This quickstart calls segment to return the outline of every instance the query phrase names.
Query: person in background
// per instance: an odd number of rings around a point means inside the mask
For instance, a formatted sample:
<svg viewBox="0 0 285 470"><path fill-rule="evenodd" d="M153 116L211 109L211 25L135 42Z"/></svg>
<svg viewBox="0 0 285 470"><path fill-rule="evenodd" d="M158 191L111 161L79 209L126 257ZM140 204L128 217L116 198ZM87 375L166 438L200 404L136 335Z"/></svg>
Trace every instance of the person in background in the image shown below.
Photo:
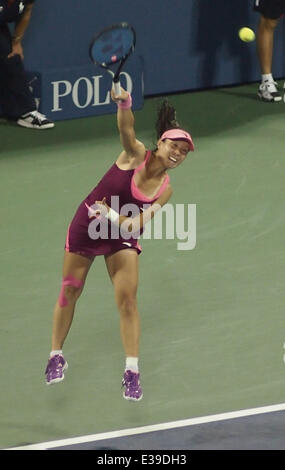
<svg viewBox="0 0 285 470"><path fill-rule="evenodd" d="M0 104L2 113L6 118L17 122L18 126L34 129L48 129L54 127L54 123L50 121L42 114L37 111L36 103L29 86L24 67L23 60L24 56L23 51L22 40L30 21L34 0L0 0ZM14 23L14 27L9 28L9 23Z"/></svg>
<svg viewBox="0 0 285 470"><path fill-rule="evenodd" d="M281 94L278 92L277 84L272 75L272 63L274 43L274 36L275 30L280 18L284 15L285 9L285 0L254 0L254 10L260 13L260 19L257 31L257 49L261 72L261 83L258 90L258 96L263 100L269 102L278 102L282 100Z"/></svg>

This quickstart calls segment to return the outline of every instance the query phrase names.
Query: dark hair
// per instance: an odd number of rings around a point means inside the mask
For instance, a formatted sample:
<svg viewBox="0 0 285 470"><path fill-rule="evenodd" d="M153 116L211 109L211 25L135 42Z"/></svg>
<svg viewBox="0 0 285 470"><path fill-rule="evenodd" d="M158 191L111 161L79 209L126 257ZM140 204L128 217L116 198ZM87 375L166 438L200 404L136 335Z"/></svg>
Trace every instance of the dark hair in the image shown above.
<svg viewBox="0 0 285 470"><path fill-rule="evenodd" d="M164 132L171 129L176 128L180 128L180 126L176 119L176 112L175 108L171 105L167 99L164 99L160 104L158 109L157 118L155 126L157 137L158 140Z"/></svg>

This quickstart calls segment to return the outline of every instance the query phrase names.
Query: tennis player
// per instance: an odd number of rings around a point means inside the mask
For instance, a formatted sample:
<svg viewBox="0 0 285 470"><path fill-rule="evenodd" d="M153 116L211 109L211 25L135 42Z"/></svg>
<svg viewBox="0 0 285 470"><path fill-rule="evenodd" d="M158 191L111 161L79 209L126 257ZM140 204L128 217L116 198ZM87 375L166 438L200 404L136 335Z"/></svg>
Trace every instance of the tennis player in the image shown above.
<svg viewBox="0 0 285 470"><path fill-rule="evenodd" d="M134 116L131 109L132 99L130 94L121 87L121 95L116 96L111 92L112 99L117 103L117 123L123 149L116 161L93 190L80 204L68 229L66 238L61 291L54 310L52 337L52 348L45 373L47 384L53 384L64 380L64 373L68 366L63 354L62 349L73 319L76 302L82 292L87 275L95 257L103 254L109 275L113 285L116 303L120 316L120 331L126 359L123 380L124 391L123 395L125 399L137 401L142 398L138 360L139 355L140 322L137 304L138 272L138 255L142 252L138 240L138 234L142 232L144 226L170 198L172 193L168 171L177 168L185 159L189 151L194 151L193 141L189 133L179 127L174 108L165 100L159 110L156 126L158 139L155 151L146 150L144 144L136 139L134 127ZM102 226L108 229L108 234L96 239L91 228L94 223ZM139 211L133 216L120 214L126 204L133 204ZM118 202L117 212L112 206L112 200L116 195ZM120 228L119 237L111 237L114 228ZM146 206L143 212L139 208Z"/></svg>

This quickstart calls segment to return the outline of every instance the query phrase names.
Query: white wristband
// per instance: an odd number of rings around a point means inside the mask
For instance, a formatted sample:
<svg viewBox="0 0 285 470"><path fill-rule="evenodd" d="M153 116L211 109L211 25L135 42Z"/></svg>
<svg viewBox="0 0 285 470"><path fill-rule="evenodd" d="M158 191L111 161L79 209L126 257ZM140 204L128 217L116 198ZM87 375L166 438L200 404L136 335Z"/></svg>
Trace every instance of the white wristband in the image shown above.
<svg viewBox="0 0 285 470"><path fill-rule="evenodd" d="M119 220L119 214L111 208L109 208L109 210L105 216L105 217L113 223L116 224L118 224Z"/></svg>

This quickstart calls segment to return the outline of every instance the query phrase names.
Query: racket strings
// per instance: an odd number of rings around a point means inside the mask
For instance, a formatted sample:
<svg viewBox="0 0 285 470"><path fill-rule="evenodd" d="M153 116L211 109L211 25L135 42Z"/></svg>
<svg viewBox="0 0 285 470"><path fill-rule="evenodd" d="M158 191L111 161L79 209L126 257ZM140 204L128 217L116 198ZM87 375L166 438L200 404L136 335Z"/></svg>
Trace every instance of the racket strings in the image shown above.
<svg viewBox="0 0 285 470"><path fill-rule="evenodd" d="M91 49L91 53L94 60L102 64L110 64L123 59L131 52L133 52L134 48L135 37L133 32L126 28L120 29L114 29L103 33L98 37L94 39L93 45Z"/></svg>
<svg viewBox="0 0 285 470"><path fill-rule="evenodd" d="M103 31L93 38L89 48L89 54L93 63L100 66L110 73L112 77L116 92L118 95L120 92L120 81L119 79L121 71L126 61L130 55L135 50L136 36L134 28L126 23L122 23L113 25Z"/></svg>

